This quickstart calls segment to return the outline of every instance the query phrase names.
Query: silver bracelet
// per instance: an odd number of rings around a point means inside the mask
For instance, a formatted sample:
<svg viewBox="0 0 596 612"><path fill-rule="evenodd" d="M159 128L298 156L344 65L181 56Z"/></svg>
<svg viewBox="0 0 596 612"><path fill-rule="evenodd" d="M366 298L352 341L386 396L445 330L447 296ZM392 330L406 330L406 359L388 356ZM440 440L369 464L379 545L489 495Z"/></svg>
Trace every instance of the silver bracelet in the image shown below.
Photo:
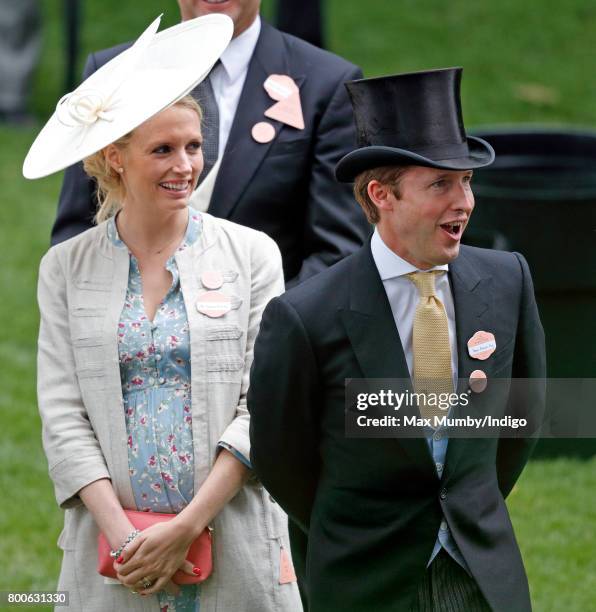
<svg viewBox="0 0 596 612"><path fill-rule="evenodd" d="M138 536L140 532L137 528L129 534L123 544L116 550L110 550L110 556L115 559L119 558L124 548Z"/></svg>

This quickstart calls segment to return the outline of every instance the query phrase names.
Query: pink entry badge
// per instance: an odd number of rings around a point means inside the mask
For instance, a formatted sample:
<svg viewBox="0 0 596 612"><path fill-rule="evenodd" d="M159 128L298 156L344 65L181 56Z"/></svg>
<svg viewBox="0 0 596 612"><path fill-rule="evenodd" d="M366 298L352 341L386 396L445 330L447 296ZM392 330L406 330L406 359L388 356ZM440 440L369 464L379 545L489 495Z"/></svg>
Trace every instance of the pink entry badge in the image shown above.
<svg viewBox="0 0 596 612"><path fill-rule="evenodd" d="M470 389L476 393L481 393L486 389L488 382L486 374L481 370L474 370L470 375L469 379L469 383Z"/></svg>
<svg viewBox="0 0 596 612"><path fill-rule="evenodd" d="M272 74L268 77L264 83L264 88L272 99L278 102L265 111L265 116L300 130L304 129L305 126L298 87L292 78L287 75Z"/></svg>
<svg viewBox="0 0 596 612"><path fill-rule="evenodd" d="M212 290L220 289L225 281L221 272L214 270L212 271L206 271L201 274L201 282L205 288Z"/></svg>
<svg viewBox="0 0 596 612"><path fill-rule="evenodd" d="M485 360L493 354L496 349L496 344L495 337L492 333L484 331L478 331L470 338L467 344L470 357L474 359Z"/></svg>
<svg viewBox="0 0 596 612"><path fill-rule="evenodd" d="M290 97L277 103L265 111L265 116L283 123L300 130L304 129L305 126L301 106L300 98L298 93L290 95Z"/></svg>
<svg viewBox="0 0 596 612"><path fill-rule="evenodd" d="M298 92L298 88L293 79L287 75L283 75L273 74L268 77L264 83L264 88L272 99L278 101L288 98L292 94Z"/></svg>
<svg viewBox="0 0 596 612"><path fill-rule="evenodd" d="M232 308L232 302L231 297L218 291L208 291L200 294L196 303L196 308L200 313L213 318L221 317L228 313Z"/></svg>
<svg viewBox="0 0 596 612"><path fill-rule="evenodd" d="M254 140L259 143L264 144L272 141L275 136L275 129L270 123L264 122L259 122L254 125L252 129L251 134Z"/></svg>
<svg viewBox="0 0 596 612"><path fill-rule="evenodd" d="M288 553L284 547L281 547L280 552L280 567L279 584L285 584L294 582L298 581L294 570Z"/></svg>

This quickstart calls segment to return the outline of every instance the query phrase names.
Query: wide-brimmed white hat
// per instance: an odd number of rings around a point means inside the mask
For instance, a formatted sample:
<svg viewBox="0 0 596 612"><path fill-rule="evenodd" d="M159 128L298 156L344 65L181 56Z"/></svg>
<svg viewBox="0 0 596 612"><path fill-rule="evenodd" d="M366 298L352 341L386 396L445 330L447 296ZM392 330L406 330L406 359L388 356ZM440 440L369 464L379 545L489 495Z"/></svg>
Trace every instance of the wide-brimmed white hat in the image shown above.
<svg viewBox="0 0 596 612"><path fill-rule="evenodd" d="M60 99L54 113L34 141L24 162L23 175L30 179L41 178L70 166L117 140L188 93L205 78L232 38L234 22L224 14L214 14L185 21L156 34L161 16L150 25L132 46L101 67L84 81L77 89Z"/></svg>

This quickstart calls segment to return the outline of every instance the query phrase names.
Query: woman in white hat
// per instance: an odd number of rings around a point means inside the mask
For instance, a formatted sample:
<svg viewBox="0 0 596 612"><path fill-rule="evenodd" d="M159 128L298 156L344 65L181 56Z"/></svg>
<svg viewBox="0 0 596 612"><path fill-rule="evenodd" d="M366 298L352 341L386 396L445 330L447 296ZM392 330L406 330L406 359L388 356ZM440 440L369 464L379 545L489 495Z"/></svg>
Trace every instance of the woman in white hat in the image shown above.
<svg viewBox="0 0 596 612"><path fill-rule="evenodd" d="M50 249L41 262L38 296L41 318L38 359L38 393L44 444L58 503L65 509L65 526L58 542L64 553L58 589L69 592L71 610L255 611L302 610L290 559L285 516L250 473L248 417L245 400L253 345L262 312L269 299L283 291L282 261L276 244L263 234L193 210L186 205L202 169L200 109L188 93L208 72L231 38L232 21L221 15L191 20L156 35L158 20L132 46L58 103L57 111L37 138L24 164L25 177L42 177L84 158L86 171L97 179L100 202L97 227ZM170 520L137 531L127 509L168 514ZM210 558L200 568L189 549L199 536L208 543L211 526L213 572L208 578ZM104 545L112 552L107 564L115 579L98 574Z"/></svg>

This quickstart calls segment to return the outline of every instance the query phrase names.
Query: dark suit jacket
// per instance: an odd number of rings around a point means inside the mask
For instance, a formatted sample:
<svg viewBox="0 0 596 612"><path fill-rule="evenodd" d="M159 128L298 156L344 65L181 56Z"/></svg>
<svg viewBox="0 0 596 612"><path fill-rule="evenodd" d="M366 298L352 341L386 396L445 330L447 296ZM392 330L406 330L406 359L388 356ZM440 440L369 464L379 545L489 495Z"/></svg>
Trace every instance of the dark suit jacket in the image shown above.
<svg viewBox="0 0 596 612"><path fill-rule="evenodd" d="M338 160L355 147L355 132L350 104L343 82L362 77L359 68L336 56L279 31L262 21L261 33L249 65L247 76L215 185L209 210L211 214L263 231L276 241L282 253L285 278L297 283L317 273L355 251L364 241L370 229L348 187L337 183L334 178L334 167ZM66 170L52 237L53 245L91 227L96 207L93 183L85 174L80 163ZM306 129L298 130L264 117L264 112L275 103L263 88L264 81L270 74L288 74L299 86ZM130 45L126 44L93 54L88 59L84 73L85 78ZM276 137L271 143L259 144L251 138L251 129L258 121L268 121L275 126Z"/></svg>
<svg viewBox="0 0 596 612"><path fill-rule="evenodd" d="M435 543L442 513L485 598L495 610L529 611L531 607L526 576L504 500L519 476L534 444L531 439L450 439L443 478L439 480L425 439L354 439L345 436L344 381L350 378L409 378L406 361L387 297L368 244L350 257L271 302L265 310L255 348L248 402L251 418L251 462L266 488L308 535L306 585L311 612L408 611ZM529 269L521 255L462 246L459 257L450 264L450 279L455 305L460 380L481 367L490 378L545 378L544 336L536 306ZM469 358L466 342L478 330L492 331L497 339L497 350L483 363ZM544 387L542 380L523 401L543 409ZM511 397L501 409L512 416L525 409Z"/></svg>

